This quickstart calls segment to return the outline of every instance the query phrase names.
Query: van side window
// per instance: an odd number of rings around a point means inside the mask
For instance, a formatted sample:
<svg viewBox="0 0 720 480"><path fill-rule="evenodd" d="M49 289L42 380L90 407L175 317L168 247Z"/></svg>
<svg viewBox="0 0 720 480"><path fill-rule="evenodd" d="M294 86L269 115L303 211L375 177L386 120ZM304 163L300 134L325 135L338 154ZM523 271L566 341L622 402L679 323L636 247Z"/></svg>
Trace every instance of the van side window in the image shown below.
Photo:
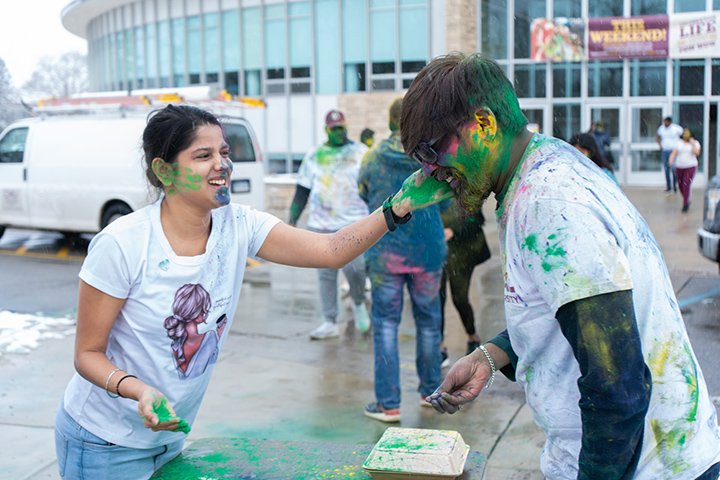
<svg viewBox="0 0 720 480"><path fill-rule="evenodd" d="M28 133L28 128L18 128L8 132L0 141L0 163L21 163L23 160L25 150L26 140Z"/></svg>
<svg viewBox="0 0 720 480"><path fill-rule="evenodd" d="M233 162L255 162L256 160L255 152L250 134L245 126L238 124L233 124L225 123L223 126L224 130L230 149L230 156Z"/></svg>

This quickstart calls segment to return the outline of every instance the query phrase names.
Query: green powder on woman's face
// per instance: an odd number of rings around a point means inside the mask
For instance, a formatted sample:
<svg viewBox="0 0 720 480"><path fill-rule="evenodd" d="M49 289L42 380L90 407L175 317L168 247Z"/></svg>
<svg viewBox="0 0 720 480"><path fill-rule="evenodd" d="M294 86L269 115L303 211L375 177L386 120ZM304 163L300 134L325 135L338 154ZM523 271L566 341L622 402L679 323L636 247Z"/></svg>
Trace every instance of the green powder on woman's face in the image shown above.
<svg viewBox="0 0 720 480"><path fill-rule="evenodd" d="M185 433L189 433L191 429L188 423L183 419L170 413L167 403L167 401L164 397L160 402L153 404L153 411L157 416L159 422L166 422L178 419L179 421L177 430Z"/></svg>

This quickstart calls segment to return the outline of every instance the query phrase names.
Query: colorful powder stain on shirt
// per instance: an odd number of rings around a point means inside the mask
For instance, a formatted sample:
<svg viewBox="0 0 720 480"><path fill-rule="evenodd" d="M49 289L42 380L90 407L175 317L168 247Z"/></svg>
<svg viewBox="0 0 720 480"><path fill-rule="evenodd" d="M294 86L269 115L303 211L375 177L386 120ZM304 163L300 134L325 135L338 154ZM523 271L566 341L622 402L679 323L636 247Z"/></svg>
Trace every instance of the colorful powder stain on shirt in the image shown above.
<svg viewBox="0 0 720 480"><path fill-rule="evenodd" d="M166 422L174 420L179 419L178 427L177 431L185 432L186 434L190 432L191 428L187 422L183 419L177 416L171 414L166 399L162 399L161 401L153 405L153 411L158 417L158 422Z"/></svg>
<svg viewBox="0 0 720 480"><path fill-rule="evenodd" d="M560 241L557 234L552 234L547 237L548 241L558 240L554 243L546 245L542 252L538 244L536 234L531 234L526 237L522 244L522 247L527 249L540 257L542 267L545 272L549 272L555 268L565 264L564 259L566 252L560 245Z"/></svg>

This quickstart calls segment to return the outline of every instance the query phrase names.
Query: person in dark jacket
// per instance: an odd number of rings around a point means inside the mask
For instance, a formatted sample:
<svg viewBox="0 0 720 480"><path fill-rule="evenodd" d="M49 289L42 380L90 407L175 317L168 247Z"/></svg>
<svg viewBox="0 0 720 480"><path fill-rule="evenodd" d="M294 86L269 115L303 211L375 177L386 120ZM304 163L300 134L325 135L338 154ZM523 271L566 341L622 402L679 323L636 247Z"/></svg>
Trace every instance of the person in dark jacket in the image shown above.
<svg viewBox="0 0 720 480"><path fill-rule="evenodd" d="M438 205L414 213L410 223L398 227L396 231L382 239L366 253L366 263L371 283L371 317L374 345L374 378L376 399L365 407L364 415L385 422L400 422L401 381L398 345L398 333L403 307L404 287L408 288L417 332L416 349L416 367L420 382L418 390L420 405L431 406L425 400L440 384L440 329L441 317L439 291L447 250ZM418 169L419 164L405 154L398 134L403 100L397 99L391 104L389 126L392 134L365 155L360 171L358 183L360 197L373 209L384 204L395 191L403 184L403 180Z"/></svg>
<svg viewBox="0 0 720 480"><path fill-rule="evenodd" d="M448 247L448 259L444 269L440 292L442 316L442 327L440 331L444 332L445 322L444 307L447 296L446 282L450 283L450 291L453 303L458 312L467 336L467 346L466 355L472 353L480 344L481 340L476 331L474 317L474 311L469 299L470 282L475 267L489 259L491 254L487 244L483 229L485 219L480 208L471 213L464 212L454 200L447 200L439 205ZM443 346L441 350L442 361L444 365L448 357L447 349Z"/></svg>

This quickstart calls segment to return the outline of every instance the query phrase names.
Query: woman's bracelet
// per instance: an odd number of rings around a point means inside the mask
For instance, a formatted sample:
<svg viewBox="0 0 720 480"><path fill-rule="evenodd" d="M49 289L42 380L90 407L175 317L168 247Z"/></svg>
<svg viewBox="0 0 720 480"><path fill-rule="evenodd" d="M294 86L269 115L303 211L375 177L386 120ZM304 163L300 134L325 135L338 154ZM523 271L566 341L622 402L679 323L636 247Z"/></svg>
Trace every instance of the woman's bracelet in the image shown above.
<svg viewBox="0 0 720 480"><path fill-rule="evenodd" d="M116 393L119 397L126 398L125 396L120 393L119 389L120 385L125 379L130 378L137 378L135 375L127 374L120 379L116 385Z"/></svg>
<svg viewBox="0 0 720 480"><path fill-rule="evenodd" d="M117 372L122 370L120 368L116 368L109 374L106 380L105 386L105 390L107 394L110 398L118 398L119 395L113 395L109 390L109 384L111 379Z"/></svg>
<svg viewBox="0 0 720 480"><path fill-rule="evenodd" d="M489 381L484 388L488 389L493 383L496 373L496 366L494 361L488 351L484 346L485 345L481 345L477 347L485 356L491 368L491 376Z"/></svg>
<svg viewBox="0 0 720 480"><path fill-rule="evenodd" d="M400 224L405 224L410 220L412 216L411 212L402 217L398 217L392 210L392 203L393 195L390 195L387 200L383 203L382 208L385 221L389 231L392 232L396 230L396 226Z"/></svg>

